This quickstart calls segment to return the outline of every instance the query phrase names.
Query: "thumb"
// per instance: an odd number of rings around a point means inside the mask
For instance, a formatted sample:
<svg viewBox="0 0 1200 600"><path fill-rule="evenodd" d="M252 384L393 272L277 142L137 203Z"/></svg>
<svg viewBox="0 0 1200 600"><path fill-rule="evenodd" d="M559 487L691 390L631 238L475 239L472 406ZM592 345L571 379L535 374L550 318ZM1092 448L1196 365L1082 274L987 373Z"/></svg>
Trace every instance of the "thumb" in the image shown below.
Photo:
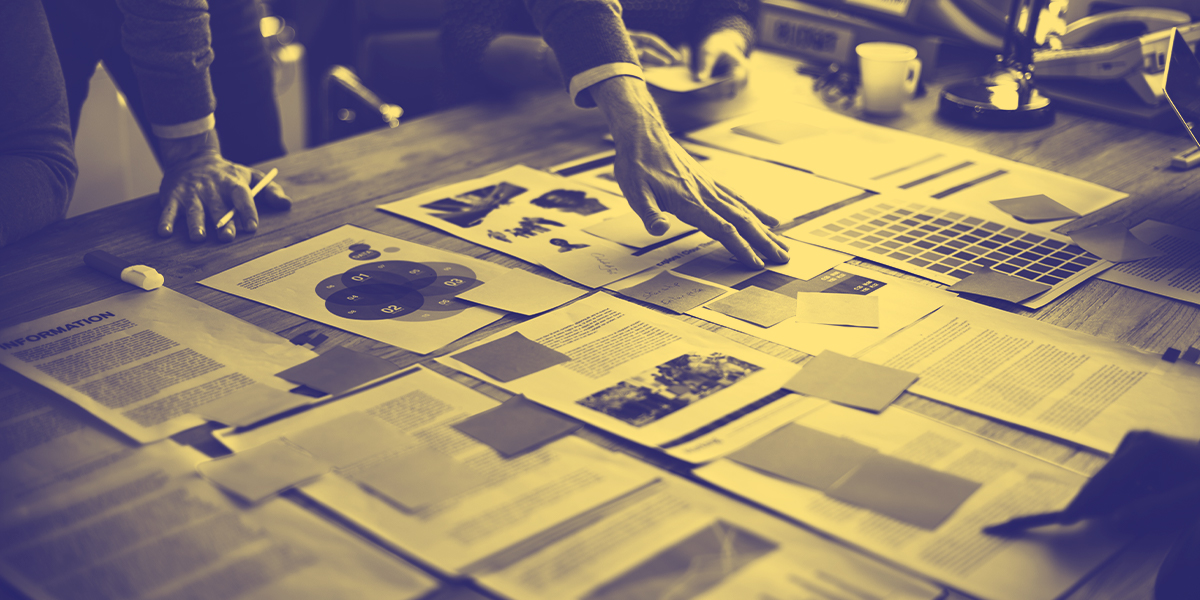
<svg viewBox="0 0 1200 600"><path fill-rule="evenodd" d="M651 234L657 236L664 235L669 228L669 224L659 208L653 192L647 185L638 185L633 193L626 193L627 201L634 212L641 218L646 229Z"/></svg>
<svg viewBox="0 0 1200 600"><path fill-rule="evenodd" d="M693 72L692 74L695 81L701 81L711 78L716 62L716 54L707 48L703 43L696 53L692 65Z"/></svg>

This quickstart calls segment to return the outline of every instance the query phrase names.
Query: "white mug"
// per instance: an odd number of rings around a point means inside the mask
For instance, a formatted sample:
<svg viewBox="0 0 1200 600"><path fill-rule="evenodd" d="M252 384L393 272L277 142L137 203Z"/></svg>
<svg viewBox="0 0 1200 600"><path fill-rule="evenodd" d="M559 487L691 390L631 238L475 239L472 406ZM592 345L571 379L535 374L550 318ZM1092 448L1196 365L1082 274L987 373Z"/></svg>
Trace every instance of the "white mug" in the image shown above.
<svg viewBox="0 0 1200 600"><path fill-rule="evenodd" d="M861 93L864 111L875 115L893 116L901 113L903 101L911 98L915 92L921 71L921 64L917 56L917 51L910 46L888 42L869 42L856 45L856 53L859 58L861 85Z"/></svg>

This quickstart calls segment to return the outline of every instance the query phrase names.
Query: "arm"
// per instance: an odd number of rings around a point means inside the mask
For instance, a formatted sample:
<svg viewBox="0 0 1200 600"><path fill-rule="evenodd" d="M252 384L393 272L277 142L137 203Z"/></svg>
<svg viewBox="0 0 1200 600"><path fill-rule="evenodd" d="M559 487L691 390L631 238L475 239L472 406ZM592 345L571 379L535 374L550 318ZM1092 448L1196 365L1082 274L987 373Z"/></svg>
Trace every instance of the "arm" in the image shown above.
<svg viewBox="0 0 1200 600"><path fill-rule="evenodd" d="M0 4L0 183L0 246L16 241L65 216L77 174L63 77L40 0L9 0Z"/></svg>

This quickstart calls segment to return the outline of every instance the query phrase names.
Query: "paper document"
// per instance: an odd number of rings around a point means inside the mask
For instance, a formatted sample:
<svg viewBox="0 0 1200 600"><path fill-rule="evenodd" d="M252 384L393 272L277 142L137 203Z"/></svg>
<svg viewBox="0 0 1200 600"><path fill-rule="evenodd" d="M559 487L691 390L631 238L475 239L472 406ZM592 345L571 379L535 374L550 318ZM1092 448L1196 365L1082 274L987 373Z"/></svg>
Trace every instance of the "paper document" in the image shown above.
<svg viewBox="0 0 1200 600"><path fill-rule="evenodd" d="M151 292L133 291L0 331L0 363L75 402L130 437L142 443L158 440L206 422L191 410L258 382L280 389L294 387L273 374L317 355L276 335L170 289L162 288Z"/></svg>
<svg viewBox="0 0 1200 600"><path fill-rule="evenodd" d="M431 352L500 318L503 313L457 300L456 295L505 274L504 267L462 255L442 251L352 226L346 225L253 260L203 280L201 284L420 354Z"/></svg>
<svg viewBox="0 0 1200 600"><path fill-rule="evenodd" d="M378 598L415 599L435 588L435 582L421 571L291 502L276 498L250 510L242 510L229 498L196 475L194 465L205 456L169 441L141 448L95 473L42 490L21 504L0 510L0 576L30 597L62 599L96 597L149 599L222 597L231 599L302 598Z"/></svg>
<svg viewBox="0 0 1200 600"><path fill-rule="evenodd" d="M724 337L605 294L597 294L514 327L528 339L563 353L572 360L520 378L502 383L452 356L439 358L439 362L509 390L575 418L644 445L662 449L684 460L701 463L734 449L738 439L748 436L746 443L785 422L788 403L779 404L771 397L797 369L796 365L730 341Z"/></svg>
<svg viewBox="0 0 1200 600"><path fill-rule="evenodd" d="M1157 221L1145 221L1129 231L1164 253L1162 256L1115 266L1101 275L1101 279L1194 304L1200 304L1200 232Z"/></svg>
<svg viewBox="0 0 1200 600"><path fill-rule="evenodd" d="M667 476L666 480L608 507L605 517L553 543L528 544L529 553L513 557L500 556L475 574L483 586L507 597L534 600L557 600L568 598L627 600L674 598L748 599L793 598L797 595L768 596L783 589L805 590L798 598L837 598L843 600L911 600L936 598L941 592L939 588L865 558L845 547L766 514L757 509L677 477ZM720 593L735 588L739 593ZM824 592L813 597L814 589Z"/></svg>
<svg viewBox="0 0 1200 600"><path fill-rule="evenodd" d="M1168 363L1128 346L957 299L942 309L858 356L871 363L918 373L919 379L908 391L1110 453L1129 430L1144 429L1187 438L1200 438L1200 403L1195 402L1195 389L1200 389L1200 374L1182 365L1168 376L1162 374Z"/></svg>
<svg viewBox="0 0 1200 600"><path fill-rule="evenodd" d="M628 456L607 451L576 437L567 437L509 460L454 428L454 424L500 404L432 371L418 370L406 376L281 421L239 433L222 432L218 438L236 452L283 437L312 449L316 435L345 437L326 425L359 412L383 420L417 444L398 442L396 447L364 454L354 463L340 462L336 471L299 488L303 494L369 531L397 549L410 554L447 573L458 573L473 563L607 503L655 480L656 471ZM439 477L437 473L423 472L411 461L421 453L429 453L483 478L483 483L461 488L463 477ZM380 448L368 436L360 435L364 448ZM336 456L355 456L341 445Z"/></svg>
<svg viewBox="0 0 1200 600"><path fill-rule="evenodd" d="M1132 538L1132 534L1119 535L1097 526L1060 527L1017 538L990 537L980 532L981 527L1013 516L1062 509L1086 481L1083 476L895 406L878 415L826 403L798 418L796 424L875 448L883 456L955 476L937 485L960 498L966 490L951 481L959 479L981 484L936 529L928 530L834 498L830 494L723 459L695 471L701 478L910 569L938 579L973 596L995 600L1050 600L1058 597ZM895 496L871 497L871 485L856 485L856 502L880 503L880 507L895 511ZM875 470L886 465L876 457ZM922 508L914 504L904 511Z"/></svg>
<svg viewBox="0 0 1200 600"><path fill-rule="evenodd" d="M483 178L466 181L379 206L381 210L412 219L467 240L547 268L587 287L599 287L653 266L680 251L708 241L705 236L689 236L670 246L648 251L639 251L583 231L606 220L633 213L624 199L555 175L518 165Z"/></svg>

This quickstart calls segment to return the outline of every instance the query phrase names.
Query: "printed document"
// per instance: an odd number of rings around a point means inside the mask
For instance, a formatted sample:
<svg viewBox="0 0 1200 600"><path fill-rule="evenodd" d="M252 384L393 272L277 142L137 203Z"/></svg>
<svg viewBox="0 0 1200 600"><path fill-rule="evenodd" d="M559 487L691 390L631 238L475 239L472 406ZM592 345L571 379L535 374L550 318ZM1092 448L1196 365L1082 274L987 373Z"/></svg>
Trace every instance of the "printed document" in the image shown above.
<svg viewBox="0 0 1200 600"><path fill-rule="evenodd" d="M517 457L505 460L498 452L451 427L461 420L497 406L498 402L429 370L422 370L281 421L240 433L224 433L218 437L232 450L239 451L282 437L310 449L314 432L330 435L329 428L314 429L357 412L386 421L412 445L393 441L390 446L375 443L375 436L360 428L357 443L368 451L340 453L356 455L354 460L340 462L335 473L299 488L305 495L369 531L387 543L447 573L458 573L473 563L649 484L658 472L628 456L609 451L576 437L567 437ZM420 452L437 454L483 477L484 483L413 511L368 490L358 483L380 464Z"/></svg>
<svg viewBox="0 0 1200 600"><path fill-rule="evenodd" d="M973 596L995 600L1049 600L1056 598L1113 554L1133 535L1114 533L1094 524L1043 529L1020 538L1003 538L984 535L980 528L1020 515L1060 510L1070 501L1087 479L1070 471L898 407L877 415L809 398L811 409L794 423L832 435L844 437L895 458L917 464L982 484L948 519L932 531L835 499L822 491L767 474L726 459L697 469L697 476L914 571L924 573Z"/></svg>
<svg viewBox="0 0 1200 600"><path fill-rule="evenodd" d="M858 355L869 362L916 373L920 376L910 392L1029 428L1111 454L1128 431L1140 428L1187 438L1200 438L1200 403L1195 402L1195 390L1200 388L1200 372L1181 363L1167 377L1163 371L1171 364L1126 345L956 299L936 313Z"/></svg>
<svg viewBox="0 0 1200 600"><path fill-rule="evenodd" d="M779 401L776 392L798 369L796 365L734 342L722 336L606 294L594 294L513 328L526 338L568 356L570 360L503 384L451 355L438 359L444 364L640 444L661 449L689 462L705 462L752 441L789 420L791 400Z"/></svg>
<svg viewBox="0 0 1200 600"><path fill-rule="evenodd" d="M280 598L419 598L434 588L435 582L421 571L290 501L275 499L246 511L195 474L195 464L206 458L191 449L166 441L140 448L98 471L39 491L19 504L0 508L0 576L32 598L66 599L89 597L126 598L142 600L177 598L275 599Z"/></svg>
<svg viewBox="0 0 1200 600"><path fill-rule="evenodd" d="M191 410L258 382L283 390L295 387L273 374L316 356L313 352L294 345L283 338L170 289L162 288L152 291L133 291L0 331L0 363L76 403L140 443L155 441L206 422Z"/></svg>
<svg viewBox="0 0 1200 600"><path fill-rule="evenodd" d="M431 248L350 225L346 225L253 260L203 280L201 284L420 354L426 354L499 319L504 313L458 300L456 296L505 273L505 267L470 257Z"/></svg>
<svg viewBox="0 0 1200 600"><path fill-rule="evenodd" d="M1145 221L1129 231L1138 238L1165 253L1161 256L1116 265L1101 275L1100 279L1195 304L1200 304L1200 232L1157 221Z"/></svg>

